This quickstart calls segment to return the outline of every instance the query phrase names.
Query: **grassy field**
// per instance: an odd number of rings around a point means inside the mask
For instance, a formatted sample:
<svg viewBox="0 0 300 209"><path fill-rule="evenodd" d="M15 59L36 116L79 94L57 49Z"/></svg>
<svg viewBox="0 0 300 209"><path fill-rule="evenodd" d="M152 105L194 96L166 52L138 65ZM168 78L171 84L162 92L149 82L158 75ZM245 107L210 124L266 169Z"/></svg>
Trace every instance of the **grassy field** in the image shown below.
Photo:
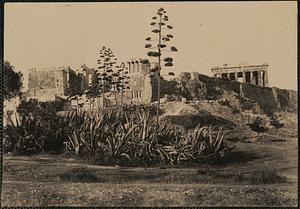
<svg viewBox="0 0 300 209"><path fill-rule="evenodd" d="M1 202L3 206L62 206L66 205L77 206L297 206L297 160L298 146L295 138L287 138L283 139L270 135L264 135L258 139L239 143L232 153L230 161L225 165L202 165L196 168L175 167L171 168L164 167L148 168L136 168L112 166L100 166L96 164L64 155L4 156L3 165L3 178Z"/></svg>

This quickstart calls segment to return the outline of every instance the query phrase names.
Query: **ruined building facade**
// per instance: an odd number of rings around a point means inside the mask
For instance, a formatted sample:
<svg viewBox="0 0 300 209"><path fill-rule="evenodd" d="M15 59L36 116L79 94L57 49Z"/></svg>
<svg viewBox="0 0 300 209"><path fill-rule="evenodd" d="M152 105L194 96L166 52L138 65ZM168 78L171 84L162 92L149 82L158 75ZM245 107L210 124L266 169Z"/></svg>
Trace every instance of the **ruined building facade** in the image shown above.
<svg viewBox="0 0 300 209"><path fill-rule="evenodd" d="M143 59L132 59L127 62L128 74L129 78L130 77L129 83L130 89L125 91L124 102L143 103L149 103L153 101L155 97L156 92L153 87L152 73L151 70L157 68L157 63L153 62L153 63L146 61Z"/></svg>
<svg viewBox="0 0 300 209"><path fill-rule="evenodd" d="M79 72L76 72L69 67L59 67L57 68L44 69L40 69L34 68L29 70L28 81L28 90L26 95L28 99L32 98L37 99L40 101L53 101L57 99L57 97L63 97L81 92L82 92L88 88L88 84L90 83L92 78L91 74L95 71L93 69L83 68L79 69Z"/></svg>
<svg viewBox="0 0 300 209"><path fill-rule="evenodd" d="M214 77L219 78L226 78L235 81L243 83L251 84L264 87L268 87L268 64L263 64L259 65L249 65L231 66L223 65L223 67L215 67L211 69Z"/></svg>

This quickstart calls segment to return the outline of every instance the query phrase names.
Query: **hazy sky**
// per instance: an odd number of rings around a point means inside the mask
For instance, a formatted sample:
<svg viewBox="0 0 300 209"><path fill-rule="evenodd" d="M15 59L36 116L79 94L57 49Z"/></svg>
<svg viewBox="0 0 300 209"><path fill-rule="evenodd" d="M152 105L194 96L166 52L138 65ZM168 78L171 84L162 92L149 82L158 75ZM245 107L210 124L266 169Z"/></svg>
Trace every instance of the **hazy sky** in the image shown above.
<svg viewBox="0 0 300 209"><path fill-rule="evenodd" d="M32 67L69 66L74 69L78 68L83 63L90 67L95 67L99 49L104 45L111 48L120 61L125 61L131 58L147 58L145 46L145 37L152 36L150 23L158 8L164 7L169 17L169 22L174 28L170 33L175 37L170 43L178 48L178 52L166 54L174 58L174 66L170 69L176 73L183 71L197 71L204 74L211 75L211 67L225 64L232 65L243 63L254 64L269 63L269 78L270 86L276 86L282 88L297 89L297 2L172 2L164 3L154 2L132 3L111 2L109 3L5 3L4 26L4 58L25 74L25 80L27 80L26 72Z"/></svg>

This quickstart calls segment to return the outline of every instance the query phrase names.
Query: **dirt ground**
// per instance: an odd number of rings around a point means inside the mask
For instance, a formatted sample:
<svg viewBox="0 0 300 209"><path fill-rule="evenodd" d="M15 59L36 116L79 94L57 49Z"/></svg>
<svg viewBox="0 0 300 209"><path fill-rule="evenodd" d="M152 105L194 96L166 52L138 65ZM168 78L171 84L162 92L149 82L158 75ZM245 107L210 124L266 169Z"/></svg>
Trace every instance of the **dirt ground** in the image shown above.
<svg viewBox="0 0 300 209"><path fill-rule="evenodd" d="M259 138L238 143L232 154L231 160L227 165L201 166L197 168L134 168L111 166L100 166L76 159L61 155L15 156L4 155L1 202L2 206L134 206L166 206L181 206L185 207L192 206L297 206L298 202L297 176L298 142L295 138L282 138L266 134ZM246 182L235 182L223 180L217 181L207 181L203 178L199 178L198 169L210 170L218 172L247 174L252 171L258 171L267 167L277 169L281 175L287 178L286 183L262 184L250 184ZM86 168L98 177L97 181L88 183L63 181L59 176L66 171L71 171L75 168Z"/></svg>

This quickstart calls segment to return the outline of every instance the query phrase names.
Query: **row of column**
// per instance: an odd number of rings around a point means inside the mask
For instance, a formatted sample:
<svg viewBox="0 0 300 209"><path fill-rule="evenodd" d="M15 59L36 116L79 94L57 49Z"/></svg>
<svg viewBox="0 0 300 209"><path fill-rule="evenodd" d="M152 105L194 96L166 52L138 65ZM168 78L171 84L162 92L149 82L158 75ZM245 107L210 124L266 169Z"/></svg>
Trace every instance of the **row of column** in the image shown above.
<svg viewBox="0 0 300 209"><path fill-rule="evenodd" d="M139 72L140 70L140 65L139 61L130 61L132 62L128 62L128 72L131 73Z"/></svg>
<svg viewBox="0 0 300 209"><path fill-rule="evenodd" d="M131 94L131 98L134 99L141 98L142 96L142 91L136 90L138 91L132 91Z"/></svg>
<svg viewBox="0 0 300 209"><path fill-rule="evenodd" d="M228 78L231 80L232 80L244 83L248 83L265 87L268 86L268 74L267 70L260 70L256 71L244 71L240 72L224 73L215 76L217 77ZM238 79L241 78L241 80Z"/></svg>

